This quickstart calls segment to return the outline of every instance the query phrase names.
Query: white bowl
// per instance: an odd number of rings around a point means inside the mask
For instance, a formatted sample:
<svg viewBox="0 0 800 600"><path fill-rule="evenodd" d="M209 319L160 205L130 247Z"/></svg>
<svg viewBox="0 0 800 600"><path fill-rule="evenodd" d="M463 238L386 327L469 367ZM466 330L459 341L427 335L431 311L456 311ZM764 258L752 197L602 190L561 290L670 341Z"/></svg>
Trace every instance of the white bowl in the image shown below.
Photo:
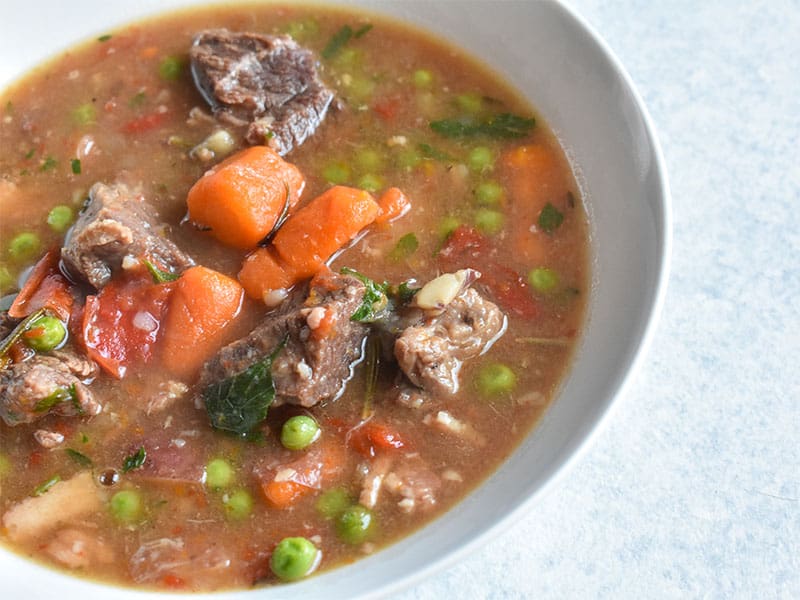
<svg viewBox="0 0 800 600"><path fill-rule="evenodd" d="M214 599L300 597L352 598L381 596L414 583L452 563L510 523L520 511L530 510L540 495L579 458L625 388L652 335L666 288L671 240L670 198L663 159L648 114L628 75L604 43L581 18L557 2L417 2L355 1L348 2L405 19L434 31L472 51L522 90L562 141L587 196L591 224L593 284L587 325L572 370L547 414L521 446L483 485L440 519L406 539L350 567L335 570L291 586L211 595ZM3 34L0 38L0 89L56 51L144 15L194 3L190 0L139 0L135 2L37 0L9 3L3 9ZM109 588L52 571L0 549L0 572L4 598L106 599L113 590L114 598L139 598L153 594Z"/></svg>

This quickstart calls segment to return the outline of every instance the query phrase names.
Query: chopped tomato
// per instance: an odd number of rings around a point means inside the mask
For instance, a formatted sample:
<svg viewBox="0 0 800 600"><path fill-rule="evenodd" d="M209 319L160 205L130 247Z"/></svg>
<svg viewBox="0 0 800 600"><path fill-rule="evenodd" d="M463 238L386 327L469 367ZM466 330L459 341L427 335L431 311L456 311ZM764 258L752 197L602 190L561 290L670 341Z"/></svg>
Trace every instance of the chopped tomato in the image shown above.
<svg viewBox="0 0 800 600"><path fill-rule="evenodd" d="M114 377L122 378L131 364L138 362L147 363L151 358L161 330L161 324L171 292L174 286L170 283L154 284L146 272L110 281L96 296L88 296L85 304L81 331L84 344L90 357Z"/></svg>
<svg viewBox="0 0 800 600"><path fill-rule="evenodd" d="M163 124L166 120L167 116L167 112L154 112L142 116L127 122L121 128L124 133L132 134L145 132L156 128Z"/></svg>
<svg viewBox="0 0 800 600"><path fill-rule="evenodd" d="M385 451L394 450L406 447L406 442L402 439L398 433L392 430L385 424L370 421L359 427L352 429L348 436L348 445L359 453L366 457L373 457L380 451Z"/></svg>
<svg viewBox="0 0 800 600"><path fill-rule="evenodd" d="M53 248L36 264L22 289L15 299L8 311L10 316L17 318L23 318L42 308L48 308L60 318L65 321L69 320L74 302L74 298L71 292L71 285L61 273L58 267L60 252L57 248Z"/></svg>
<svg viewBox="0 0 800 600"><path fill-rule="evenodd" d="M496 259L494 249L490 241L476 230L470 227L461 225L452 233L438 255L439 264L445 270L452 270L469 267L479 270L482 276L478 283L486 289L495 301L503 308L525 318L536 318L540 313L540 306L530 290L528 284L520 274Z"/></svg>
<svg viewBox="0 0 800 600"><path fill-rule="evenodd" d="M390 121L395 118L401 105L400 99L396 97L392 97L388 98L384 98L380 100L373 105L373 111L379 115L384 121Z"/></svg>

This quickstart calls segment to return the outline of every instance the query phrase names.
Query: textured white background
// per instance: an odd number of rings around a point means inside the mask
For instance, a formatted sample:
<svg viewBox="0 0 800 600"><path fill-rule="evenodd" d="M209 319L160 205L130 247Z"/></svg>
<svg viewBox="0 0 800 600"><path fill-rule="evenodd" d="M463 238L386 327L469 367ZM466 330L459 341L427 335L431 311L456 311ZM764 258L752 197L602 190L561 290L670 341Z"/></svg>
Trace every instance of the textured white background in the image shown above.
<svg viewBox="0 0 800 600"><path fill-rule="evenodd" d="M652 114L663 146L673 192L674 240L672 275L660 326L646 361L611 422L582 461L516 526L458 565L395 597L399 600L438 600L450 598L800 598L800 216L800 3L796 0L726 1L572 0L569 4L589 20L626 66Z"/></svg>

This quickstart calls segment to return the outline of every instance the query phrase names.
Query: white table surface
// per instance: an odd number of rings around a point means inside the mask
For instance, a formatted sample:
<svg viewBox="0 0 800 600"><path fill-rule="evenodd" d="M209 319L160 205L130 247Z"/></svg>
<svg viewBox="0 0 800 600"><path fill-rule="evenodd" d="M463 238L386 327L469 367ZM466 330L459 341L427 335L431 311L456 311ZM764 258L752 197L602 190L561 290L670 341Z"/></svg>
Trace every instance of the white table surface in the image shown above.
<svg viewBox="0 0 800 600"><path fill-rule="evenodd" d="M796 0L731 1L571 0L571 4L603 36L631 74L654 119L666 158L673 196L674 242L671 280L658 332L645 362L611 420L582 461L523 519L463 562L394 597L398 600L437 600L455 598L800 598L800 215L800 3Z"/></svg>

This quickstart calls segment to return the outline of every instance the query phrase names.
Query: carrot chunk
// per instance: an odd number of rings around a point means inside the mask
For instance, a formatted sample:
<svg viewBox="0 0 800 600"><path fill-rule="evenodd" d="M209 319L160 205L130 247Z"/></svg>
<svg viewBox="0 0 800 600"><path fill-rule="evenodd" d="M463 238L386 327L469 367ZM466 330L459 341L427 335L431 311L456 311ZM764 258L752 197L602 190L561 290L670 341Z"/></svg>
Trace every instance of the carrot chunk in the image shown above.
<svg viewBox="0 0 800 600"><path fill-rule="evenodd" d="M274 290L287 289L293 286L296 282L294 275L289 268L280 258L276 256L273 248L265 247L258 249L246 257L238 276L239 281L249 296L255 299L264 300L268 305L273 304L264 296Z"/></svg>
<svg viewBox="0 0 800 600"><path fill-rule="evenodd" d="M184 378L190 377L223 345L226 327L239 315L244 292L237 281L203 266L196 266L186 270L175 283L164 323L164 330L161 346L162 364L176 376Z"/></svg>
<svg viewBox="0 0 800 600"><path fill-rule="evenodd" d="M258 249L247 258L239 275L239 279L250 297L261 300L272 290L290 287L299 281L317 273L336 251L357 236L360 231L375 220L381 209L368 192L343 186L335 186L323 193L293 215L285 222L273 239L272 247Z"/></svg>
<svg viewBox="0 0 800 600"><path fill-rule="evenodd" d="M283 160L277 153L265 146L253 146L237 153L213 167L202 176L189 191L187 198L190 219L198 225L210 228L211 235L225 244L242 249L251 249L270 233L285 210L288 201L289 209L297 203L305 185L304 177L294 165Z"/></svg>
<svg viewBox="0 0 800 600"><path fill-rule="evenodd" d="M294 481L274 481L262 483L261 487L263 496L271 506L280 509L284 509L288 508L294 504L301 498L313 490L309 487L305 486Z"/></svg>
<svg viewBox="0 0 800 600"><path fill-rule="evenodd" d="M398 188L394 187L384 192L378 201L380 212L374 221L379 224L393 220L405 214L411 207L411 203L407 196Z"/></svg>
<svg viewBox="0 0 800 600"><path fill-rule="evenodd" d="M380 210L372 196L366 191L344 186L334 186L316 198L290 218L281 228L274 238L273 245L281 259L294 271L297 277L304 278L315 274L326 261L345 244L353 239L365 227L374 221Z"/></svg>

